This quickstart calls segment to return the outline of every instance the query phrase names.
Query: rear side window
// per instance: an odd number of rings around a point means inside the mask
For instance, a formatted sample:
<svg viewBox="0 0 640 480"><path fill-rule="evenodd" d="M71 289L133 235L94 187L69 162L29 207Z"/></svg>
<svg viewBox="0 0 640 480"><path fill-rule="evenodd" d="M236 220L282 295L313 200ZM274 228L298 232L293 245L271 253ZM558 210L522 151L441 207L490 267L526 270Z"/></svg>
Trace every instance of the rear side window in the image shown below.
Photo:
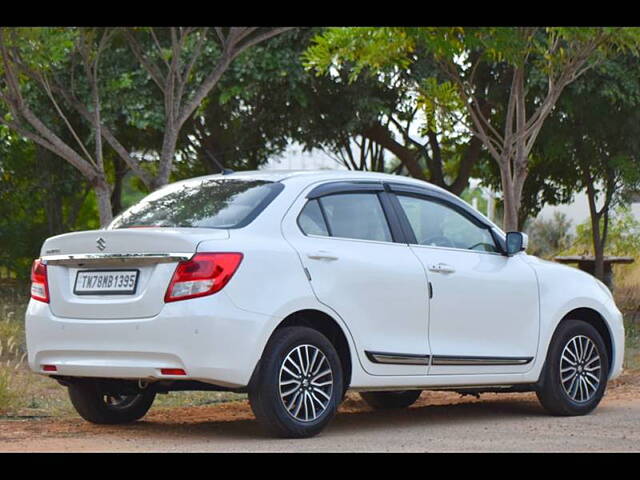
<svg viewBox="0 0 640 480"><path fill-rule="evenodd" d="M309 202L302 211L298 221L301 228L305 234L329 235L334 237L391 242L392 236L383 210L376 193L348 193L329 195Z"/></svg>
<svg viewBox="0 0 640 480"><path fill-rule="evenodd" d="M298 219L298 223L300 227L305 234L312 235L328 236L329 234L319 204L317 200L312 200L305 205Z"/></svg>
<svg viewBox="0 0 640 480"><path fill-rule="evenodd" d="M283 184L259 180L222 179L221 178L191 180L170 185L153 193L118 216L108 227L113 229L143 226L170 227L232 228L242 227L254 219L283 188Z"/></svg>

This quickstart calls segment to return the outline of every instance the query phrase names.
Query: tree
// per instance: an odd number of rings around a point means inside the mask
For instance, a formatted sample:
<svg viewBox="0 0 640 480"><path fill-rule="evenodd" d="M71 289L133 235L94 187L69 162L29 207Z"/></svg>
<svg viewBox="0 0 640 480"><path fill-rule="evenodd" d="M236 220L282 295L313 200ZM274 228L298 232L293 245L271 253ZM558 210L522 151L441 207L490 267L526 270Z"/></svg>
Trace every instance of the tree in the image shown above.
<svg viewBox="0 0 640 480"><path fill-rule="evenodd" d="M216 85L233 60L250 47L290 29L290 27L274 28L239 27L192 28L172 27L159 32L154 28L122 30L134 55L162 94L164 110L164 124L162 145L160 150L158 172L150 181L152 190L168 183L173 164L179 135L182 128ZM214 61L210 55L214 50L216 54Z"/></svg>
<svg viewBox="0 0 640 480"><path fill-rule="evenodd" d="M640 189L640 75L640 69L636 57L622 56L604 62L597 68L587 73L568 88L541 134L535 153L547 164L558 164L563 166L563 171L554 170L549 179L572 185L574 191L584 190L587 195L590 215L592 243L595 257L595 275L602 280L604 273L603 259L608 239L612 212L618 207L629 202L630 197Z"/></svg>
<svg viewBox="0 0 640 480"><path fill-rule="evenodd" d="M412 60L396 59L391 53L394 49L401 48L403 35L398 36L399 29L357 29L333 28L316 37L304 56L306 66L316 70L319 75L329 77L341 82L362 82L364 77L370 82L376 82L395 92L395 103L383 109L361 132L362 137L381 146L396 157L410 176L428 181L459 195L468 187L469 179L477 165L483 160L481 141L464 130L461 122L464 109L455 91L446 83L432 53L426 49L418 46L412 53ZM491 73L484 67L476 79L479 90L485 91L490 85ZM375 51L384 52L381 57L376 57ZM369 75L362 75L364 69Z"/></svg>
<svg viewBox="0 0 640 480"><path fill-rule="evenodd" d="M93 187L98 201L101 226L107 224L112 218L110 199L111 191L106 175L103 155L100 113L101 100L98 85L98 72L100 56L107 46L112 32L106 29L99 33L91 30L39 29L14 29L10 31L2 27L0 35L1 72L0 99L8 110L7 114L0 118L0 122L46 149L63 158L77 169ZM90 91L88 103L93 112L83 105L87 115L91 117L94 132L91 140L83 139L70 120L68 114L56 98L50 80L51 74L62 65L68 66L72 57L78 58ZM38 93L48 99L57 116L45 118L42 114L38 115L34 105L38 105ZM69 142L64 142L59 125L63 125L73 139ZM94 154L89 152L91 142L94 147Z"/></svg>
<svg viewBox="0 0 640 480"><path fill-rule="evenodd" d="M169 28L157 33L154 29L100 29L91 28L1 29L0 34L0 50L2 54L0 98L11 114L0 119L4 124L68 161L82 173L93 186L98 199L101 225L109 223L112 217L111 197L113 192L105 174L103 139L144 184L151 191L167 183L172 169L180 130L214 87L234 59L248 48L282 32L288 28L233 28ZM111 122L105 122L102 113L101 89L115 85L110 92L110 103L115 105L118 100L118 72L106 79L101 78L100 58L112 46L111 41L116 33L124 34L133 55L154 84L159 87L163 102L162 144L159 149L157 172L153 175L135 155L138 144L127 148L119 138ZM45 92L59 116L56 123L64 125L70 130L75 141L71 145L62 142L56 125L46 124L34 112L31 93L34 88ZM93 134L90 141L82 138L69 122L67 108L74 110L91 127ZM76 73L81 73L82 78L77 82ZM95 153L90 155L90 143Z"/></svg>
<svg viewBox="0 0 640 480"><path fill-rule="evenodd" d="M615 51L630 50L635 52L640 41L640 30L633 28L540 28L533 27L457 28L401 28L383 29L367 28L333 29L318 39L307 56L309 65L323 71L346 62L353 63L355 76L366 67L376 69L392 65L405 69L415 61L414 52L421 47L432 52L449 85L453 86L467 115L461 118L467 129L479 139L500 169L504 208L504 229L515 230L518 226L518 215L524 183L527 177L530 152L543 125L564 89L605 56ZM488 108L483 100L485 92L477 86L477 76L486 65L505 69L510 78L510 89L503 101ZM528 95L530 83L540 77L544 78L547 87L543 94L533 98Z"/></svg>

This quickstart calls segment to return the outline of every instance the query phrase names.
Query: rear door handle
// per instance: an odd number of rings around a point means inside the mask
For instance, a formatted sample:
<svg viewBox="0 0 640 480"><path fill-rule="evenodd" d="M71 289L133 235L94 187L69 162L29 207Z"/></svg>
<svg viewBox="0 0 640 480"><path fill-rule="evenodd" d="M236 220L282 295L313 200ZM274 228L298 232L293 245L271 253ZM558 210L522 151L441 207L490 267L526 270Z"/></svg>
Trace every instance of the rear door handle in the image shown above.
<svg viewBox="0 0 640 480"><path fill-rule="evenodd" d="M455 268L450 265L443 263L437 263L439 264L431 265L429 268L430 271L438 273L453 273L455 272Z"/></svg>
<svg viewBox="0 0 640 480"><path fill-rule="evenodd" d="M320 250L316 252L307 254L307 257L314 260L333 261L338 260L338 257L333 255L329 252Z"/></svg>

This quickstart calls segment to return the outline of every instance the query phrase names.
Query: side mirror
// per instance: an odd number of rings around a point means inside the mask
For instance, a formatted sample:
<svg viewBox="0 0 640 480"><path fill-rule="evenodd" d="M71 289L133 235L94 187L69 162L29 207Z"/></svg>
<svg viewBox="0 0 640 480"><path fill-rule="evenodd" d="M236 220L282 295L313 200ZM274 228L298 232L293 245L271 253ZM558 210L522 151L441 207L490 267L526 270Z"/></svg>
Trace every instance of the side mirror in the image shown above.
<svg viewBox="0 0 640 480"><path fill-rule="evenodd" d="M526 250L528 243L528 236L521 232L508 232L506 238L506 244L507 256L511 256L517 254L518 252Z"/></svg>

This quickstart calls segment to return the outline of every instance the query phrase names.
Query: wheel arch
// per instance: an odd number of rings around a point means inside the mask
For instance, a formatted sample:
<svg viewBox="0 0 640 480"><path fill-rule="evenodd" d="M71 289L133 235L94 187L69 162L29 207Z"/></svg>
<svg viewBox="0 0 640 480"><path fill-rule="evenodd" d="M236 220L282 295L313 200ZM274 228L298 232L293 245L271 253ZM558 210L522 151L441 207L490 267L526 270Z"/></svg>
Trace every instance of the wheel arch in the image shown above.
<svg viewBox="0 0 640 480"><path fill-rule="evenodd" d="M337 321L327 313L319 310L311 309L302 309L294 312L286 316L273 330L269 338L278 330L282 328L294 326L303 326L311 328L318 331L327 337L336 350L340 359L343 372L343 380L345 391L351 383L353 361L350 347L347 336Z"/></svg>
<svg viewBox="0 0 640 480"><path fill-rule="evenodd" d="M609 373L611 372L614 362L614 348L612 335L609 327L603 316L596 310L587 307L580 307L572 310L565 314L554 330L554 335L559 327L564 321L571 320L578 320L586 322L595 328L602 337L606 348L609 361Z"/></svg>

